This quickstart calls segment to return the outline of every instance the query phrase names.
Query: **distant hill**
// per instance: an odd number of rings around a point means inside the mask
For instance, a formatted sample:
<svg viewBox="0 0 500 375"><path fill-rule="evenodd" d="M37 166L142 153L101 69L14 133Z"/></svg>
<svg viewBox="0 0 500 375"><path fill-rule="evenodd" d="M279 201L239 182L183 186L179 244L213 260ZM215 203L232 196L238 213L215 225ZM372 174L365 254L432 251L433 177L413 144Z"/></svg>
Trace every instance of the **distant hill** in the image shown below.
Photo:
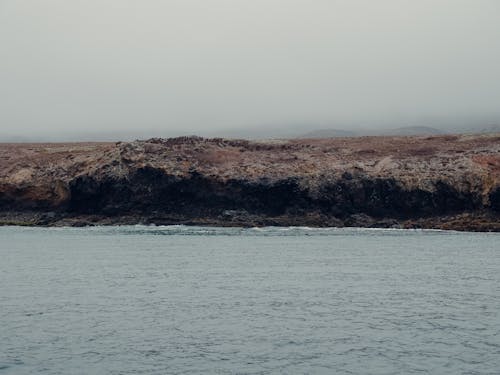
<svg viewBox="0 0 500 375"><path fill-rule="evenodd" d="M146 139L158 137L162 138L184 136L195 134L205 137L218 137L255 140L272 139L311 139L368 136L402 136L425 135L439 135L453 133L475 134L488 133L500 133L500 124L485 124L487 125L462 126L439 128L424 126L412 126L393 128L385 128L381 126L377 128L351 128L347 124L345 129L339 128L324 128L325 124L317 127L310 124L295 124L287 126L263 126L253 127L200 130L188 129L181 130L177 129L152 129L105 131L100 132L79 130L56 133L42 133L18 134L3 132L0 128L0 143L59 142L71 142L130 141L138 139Z"/></svg>
<svg viewBox="0 0 500 375"><path fill-rule="evenodd" d="M355 131L340 129L322 129L314 130L299 136L298 138L308 139L317 138L329 138L346 137L369 136L401 136L424 135L437 135L446 134L446 132L435 128L423 126L411 126L407 127L403 127L391 129L358 129Z"/></svg>
<svg viewBox="0 0 500 375"><path fill-rule="evenodd" d="M339 129L318 129L320 130L315 130L307 133L300 136L300 138L308 139L321 138L326 138L347 137L354 137L358 135L356 132L352 131L345 130Z"/></svg>
<svg viewBox="0 0 500 375"><path fill-rule="evenodd" d="M484 128L479 131L482 133L500 133L500 124L496 124L498 125L491 125Z"/></svg>
<svg viewBox="0 0 500 375"><path fill-rule="evenodd" d="M402 127L394 129L386 129L378 131L376 135L387 135L400 136L421 135L436 135L445 134L445 132L441 130L435 128L423 126L410 126L408 127Z"/></svg>

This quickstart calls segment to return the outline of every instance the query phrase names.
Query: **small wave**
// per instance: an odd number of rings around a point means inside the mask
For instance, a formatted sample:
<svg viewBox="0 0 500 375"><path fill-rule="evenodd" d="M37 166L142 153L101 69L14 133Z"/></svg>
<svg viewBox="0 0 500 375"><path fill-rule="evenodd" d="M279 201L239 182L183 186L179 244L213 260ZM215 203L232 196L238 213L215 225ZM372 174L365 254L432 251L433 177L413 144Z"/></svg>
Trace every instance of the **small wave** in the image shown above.
<svg viewBox="0 0 500 375"><path fill-rule="evenodd" d="M452 232L439 230L425 229L406 229L384 228L363 228L349 227L345 228L329 227L322 227L322 228L302 226L276 227L271 226L246 228L240 227L191 226L187 225L135 225L131 226L98 226L86 228L70 228L76 231L87 231L97 234L106 234L110 233L115 234L142 235L180 235L203 236L302 236L306 235L311 236L357 236L361 235L392 236L423 234L439 235L444 234L460 234L460 232Z"/></svg>
<svg viewBox="0 0 500 375"><path fill-rule="evenodd" d="M259 227L228 227L206 226L176 225L139 225L94 226L77 228L73 227L52 227L48 228L34 227L0 227L0 231L10 231L14 230L23 232L51 231L95 235L174 235L197 236L392 236L439 235L456 236L464 235L471 236L477 233L451 231L432 229L410 229L388 228L371 228L349 227L340 228L336 227L317 227L299 226L277 227L273 226ZM477 235L484 235L485 233L478 234Z"/></svg>

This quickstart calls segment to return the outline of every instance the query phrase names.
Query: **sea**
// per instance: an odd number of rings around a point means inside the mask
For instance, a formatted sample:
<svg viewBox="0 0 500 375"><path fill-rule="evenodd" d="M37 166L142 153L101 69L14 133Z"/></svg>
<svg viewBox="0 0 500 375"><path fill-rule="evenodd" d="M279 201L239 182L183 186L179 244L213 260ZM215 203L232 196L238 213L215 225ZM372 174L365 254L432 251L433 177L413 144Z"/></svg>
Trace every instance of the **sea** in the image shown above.
<svg viewBox="0 0 500 375"><path fill-rule="evenodd" d="M175 226L113 226L82 228L46 228L0 227L0 374L454 374L500 374L500 234L418 230L275 228L222 228Z"/></svg>

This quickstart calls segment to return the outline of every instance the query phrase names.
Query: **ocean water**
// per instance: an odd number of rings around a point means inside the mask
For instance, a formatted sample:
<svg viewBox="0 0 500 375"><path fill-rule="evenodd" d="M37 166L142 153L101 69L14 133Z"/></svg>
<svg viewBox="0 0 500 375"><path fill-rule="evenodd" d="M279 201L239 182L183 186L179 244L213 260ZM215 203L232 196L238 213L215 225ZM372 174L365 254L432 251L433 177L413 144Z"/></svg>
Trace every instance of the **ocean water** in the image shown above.
<svg viewBox="0 0 500 375"><path fill-rule="evenodd" d="M183 227L132 227L63 228L48 229L0 227L0 374L500 374L500 234L428 231L283 228L242 229Z"/></svg>

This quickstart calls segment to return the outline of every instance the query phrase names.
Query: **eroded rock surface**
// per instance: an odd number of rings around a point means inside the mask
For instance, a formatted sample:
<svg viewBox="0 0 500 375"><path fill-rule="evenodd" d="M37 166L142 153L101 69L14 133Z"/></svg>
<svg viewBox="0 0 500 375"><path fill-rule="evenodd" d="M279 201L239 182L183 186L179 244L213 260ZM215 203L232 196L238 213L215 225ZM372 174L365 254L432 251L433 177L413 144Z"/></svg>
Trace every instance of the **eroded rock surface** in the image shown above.
<svg viewBox="0 0 500 375"><path fill-rule="evenodd" d="M0 144L0 221L5 224L60 225L82 225L127 223L245 225L302 225L325 226L414 227L468 230L500 230L500 135L464 135L420 137L372 137L254 142L242 140L210 139L187 137L118 143L35 144Z"/></svg>

